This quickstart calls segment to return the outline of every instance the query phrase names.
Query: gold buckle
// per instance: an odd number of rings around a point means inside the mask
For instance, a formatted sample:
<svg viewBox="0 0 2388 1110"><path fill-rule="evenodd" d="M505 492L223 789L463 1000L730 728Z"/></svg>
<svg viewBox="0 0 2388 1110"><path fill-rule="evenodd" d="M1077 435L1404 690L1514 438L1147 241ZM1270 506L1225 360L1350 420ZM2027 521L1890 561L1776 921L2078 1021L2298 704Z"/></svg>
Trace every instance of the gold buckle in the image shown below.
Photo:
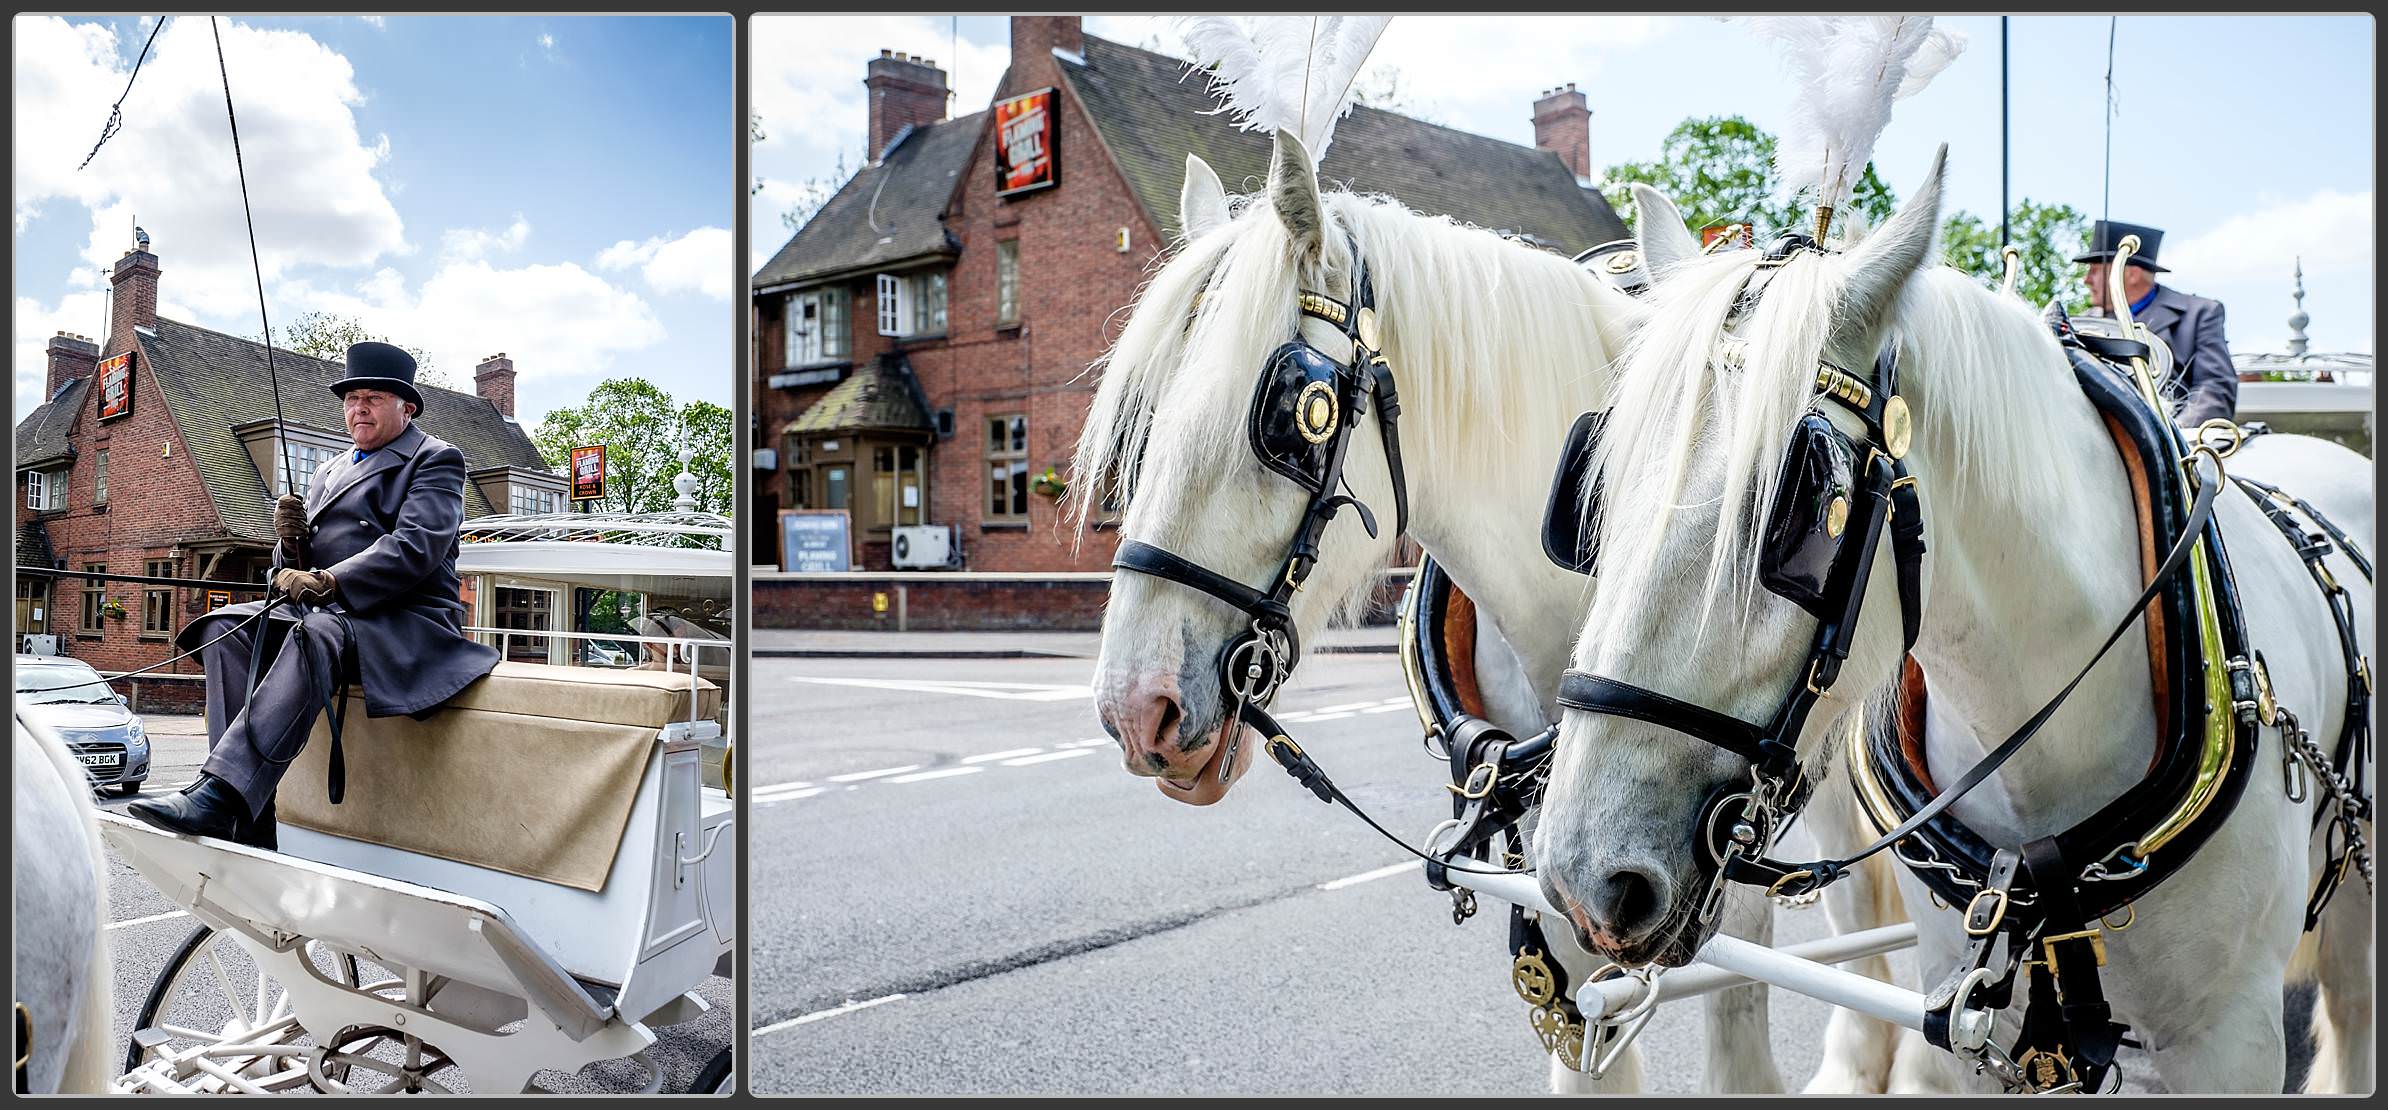
<svg viewBox="0 0 2388 1110"><path fill-rule="evenodd" d="M2026 1053L2024 1057L2016 1062L2017 1070L2032 1093L2044 1093L2065 1087L2079 1085L2078 1075L2070 1061L2060 1052L2035 1048Z"/></svg>
<svg viewBox="0 0 2388 1110"><path fill-rule="evenodd" d="M1768 897L1779 896L1782 887L1797 879L1813 877L1813 872L1809 869L1799 869L1782 876L1769 886L1767 893Z"/></svg>
<svg viewBox="0 0 2388 1110"><path fill-rule="evenodd" d="M1269 738L1266 745L1272 749L1282 746L1290 750L1293 755L1298 758L1304 755L1303 751L1298 744L1287 735L1281 733Z"/></svg>
<svg viewBox="0 0 2388 1110"><path fill-rule="evenodd" d="M1465 789L1458 785L1446 784L1446 789L1471 800L1484 798L1489 795L1497 781L1497 768L1491 763L1477 763L1470 771L1465 783ZM1484 772L1482 786L1478 785L1479 772Z"/></svg>
<svg viewBox="0 0 2388 1110"><path fill-rule="evenodd" d="M1980 937L1992 935L1997 931L2011 902L2007 890L1996 888L1984 888L1970 900L1966 916L1965 931L1969 936ZM1993 896L1997 899L1994 912L1985 910L1982 904L1984 899ZM1988 920L1977 927L1975 918L1984 912L1988 912Z"/></svg>
<svg viewBox="0 0 2388 1110"><path fill-rule="evenodd" d="M2090 940L2097 967L2106 967L2107 959L2102 929L2093 928L2075 932L2046 937L2041 940L2042 957L2053 973L2057 969L2053 948L2057 943L2085 938Z"/></svg>
<svg viewBox="0 0 2388 1110"><path fill-rule="evenodd" d="M1805 687L1808 692L1819 697L1829 696L1829 687L1820 688L1816 684L1816 672L1822 660L1812 660L1805 679Z"/></svg>

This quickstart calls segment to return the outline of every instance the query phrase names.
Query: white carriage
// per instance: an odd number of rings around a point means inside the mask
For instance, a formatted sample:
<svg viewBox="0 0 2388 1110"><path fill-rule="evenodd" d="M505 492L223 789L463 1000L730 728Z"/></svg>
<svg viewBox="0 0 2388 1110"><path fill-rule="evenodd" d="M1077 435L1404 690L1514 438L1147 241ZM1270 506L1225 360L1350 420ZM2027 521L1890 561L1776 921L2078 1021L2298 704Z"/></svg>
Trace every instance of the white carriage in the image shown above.
<svg viewBox="0 0 2388 1110"><path fill-rule="evenodd" d="M326 804L329 740L322 722L278 792L279 852L169 834L109 813L100 816L107 841L150 882L202 924L161 971L136 1021L117 1092L445 1090L459 1074L474 1093L522 1092L541 1069L570 1073L601 1060L631 1061L649 1092L661 1088L655 1029L695 1020L711 1008L698 988L729 969L736 936L736 852L726 697L732 640L685 617L729 604L729 521L688 504L675 513L500 516L466 522L459 566L474 594L473 634L508 660L426 719L368 718L355 698L345 718L346 800ZM500 589L554 600L531 616L572 614L579 591L613 591L635 627L669 635L632 635L559 627L495 605ZM733 1058L725 1045L698 1074L695 1092L730 1090Z"/></svg>

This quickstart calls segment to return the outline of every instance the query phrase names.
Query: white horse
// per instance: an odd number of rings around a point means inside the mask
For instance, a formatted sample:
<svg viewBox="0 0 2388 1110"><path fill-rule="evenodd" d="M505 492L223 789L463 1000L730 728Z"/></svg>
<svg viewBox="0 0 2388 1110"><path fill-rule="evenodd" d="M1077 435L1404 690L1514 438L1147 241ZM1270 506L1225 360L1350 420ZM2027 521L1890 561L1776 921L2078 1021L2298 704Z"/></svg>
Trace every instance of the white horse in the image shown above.
<svg viewBox="0 0 2388 1110"><path fill-rule="evenodd" d="M1259 465L1244 428L1255 380L1268 353L1300 331L1333 358L1349 353L1341 332L1296 314L1296 294L1309 289L1348 298L1354 242L1371 276L1384 351L1400 382L1404 464L1411 495L1410 534L1451 574L1514 653L1524 681L1487 684L1492 718L1515 736L1532 735L1550 719L1575 620L1554 598L1582 596L1587 580L1549 565L1538 552L1543 483L1573 415L1602 404L1607 368L1641 309L1631 300L1560 257L1375 198L1321 193L1306 151L1280 134L1267 192L1235 213L1215 174L1194 158L1180 203L1189 240L1143 293L1108 361L1075 458L1072 497L1080 514L1129 489L1122 537L1150 543L1247 584L1273 575L1305 504L1299 487ZM1163 795L1195 805L1217 802L1250 765L1260 742L1248 738L1222 775L1228 719L1215 666L1221 648L1244 622L1221 602L1174 583L1123 572L1114 579L1094 685L1099 710L1131 773L1158 779ZM1324 531L1319 562L1291 607L1304 643L1363 593L1394 552L1391 476L1372 414L1352 431L1345 475L1355 496L1376 510L1380 533L1372 539L1348 511ZM1709 1003L1708 1082L1719 1090L1781 1090L1767 1035L1763 987L1716 994ZM1734 932L1764 942L1772 928L1767 904L1753 898L1734 907ZM1638 1064L1612 1070L1599 1090L1635 1090ZM1573 945L1558 945L1577 982L1594 967ZM1553 1062L1553 1087L1571 1090L1583 1077ZM1892 1041L1879 1036L1877 1073L1887 1070Z"/></svg>
<svg viewBox="0 0 2388 1110"><path fill-rule="evenodd" d="M1927 534L1919 659L1933 683L1931 704L1963 725L1934 731L1926 744L1933 778L1947 784L1984 754L1969 736L2005 736L2068 681L2145 583L2130 491L2115 445L2047 330L2022 304L1928 261L1937 224L1943 160L1899 215L1847 255L1800 254L1776 273L1740 333L1741 357L1717 357L1727 315L1755 263L1749 254L1708 259L1673 273L1618 372L1601 470L1610 499L1596 591L1576 647L1576 667L1748 720L1765 720L1802 667L1815 623L1802 609L1755 586L1756 506L1770 505L1786 438L1815 387L1818 361L1867 368L1887 336L1898 342L1899 388L1916 413L1908 465L1920 484ZM2295 960L2316 851L2308 807L2285 796L2281 738L2268 728L2238 807L2178 874L2140 900L2127 931L2108 931L2105 991L2171 1091L2280 1091L2285 1063L2281 986L2290 969L2320 977L2317 1056L2308 1089L2362 1092L2372 1088L2372 897L2360 882L2343 885L2321 926L2315 960ZM1678 959L1707 939L1682 904L1702 887L1690 826L1710 788L1747 777L1746 764L1702 742L1620 717L1566 713L1535 850L1542 876L1612 957ZM2146 638L2127 635L2033 742L1953 812L1996 844L2012 846L2079 821L2136 782L2150 762L2156 731ZM2339 732L2347 684L2334 625L2307 570L2253 503L2228 486L2216 510L2242 593L2250 643L2269 660L2278 696L2326 746ZM2368 460L2323 441L2276 434L2253 439L2228 465L2305 497L2353 536L2370 536L2374 518ZM1810 767L1823 770L1836 713L1854 708L1845 692L1881 689L1901 665L1900 625L1886 542L1849 663L1799 740ZM1918 962L1930 978L1955 965L1964 939L1957 911L1921 912ZM1949 1053L1902 1055L1897 1082L1980 1088ZM2363 644L2371 642L2372 589L2342 557L2332 569L2353 594ZM1636 882L1652 888L1629 906L1608 895ZM1927 905L1925 888L1902 873L1909 907Z"/></svg>
<svg viewBox="0 0 2388 1110"><path fill-rule="evenodd" d="M32 1036L16 1050L26 1056L26 1089L36 1092L104 1093L113 1074L112 969L106 938L106 868L87 774L53 733L18 716L15 725L13 812L15 1001Z"/></svg>

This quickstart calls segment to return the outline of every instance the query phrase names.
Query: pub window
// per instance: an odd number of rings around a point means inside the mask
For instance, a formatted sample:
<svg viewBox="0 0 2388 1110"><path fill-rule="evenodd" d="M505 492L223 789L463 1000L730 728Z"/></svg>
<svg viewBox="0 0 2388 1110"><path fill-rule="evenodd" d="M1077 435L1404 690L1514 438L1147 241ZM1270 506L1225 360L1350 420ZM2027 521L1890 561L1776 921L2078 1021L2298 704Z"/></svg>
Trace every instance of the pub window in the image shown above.
<svg viewBox="0 0 2388 1110"><path fill-rule="evenodd" d="M912 333L918 335L944 334L947 330L947 276L942 270L915 276L916 292L915 298L916 314Z"/></svg>
<svg viewBox="0 0 2388 1110"><path fill-rule="evenodd" d="M26 505L29 509L37 511L51 511L62 510L67 507L67 488L68 472L64 470L49 471L27 471Z"/></svg>
<svg viewBox="0 0 2388 1110"><path fill-rule="evenodd" d="M987 422L986 454L989 479L989 498L987 516L989 520L1025 521L1028 515L1028 479L1026 416L1016 414L992 417Z"/></svg>
<svg viewBox="0 0 2388 1110"><path fill-rule="evenodd" d="M314 476L341 452L337 449L292 441L287 446L293 481L280 483L278 493L295 493L304 497L311 488Z"/></svg>
<svg viewBox="0 0 2388 1110"><path fill-rule="evenodd" d="M996 322L999 327L1019 324L1018 283L1018 240L998 241L996 250L997 296Z"/></svg>
<svg viewBox="0 0 2388 1110"><path fill-rule="evenodd" d="M909 275L877 274L877 317L879 334L899 338L943 334L947 327L947 280L943 270Z"/></svg>
<svg viewBox="0 0 2388 1110"><path fill-rule="evenodd" d="M914 525L922 523L923 515L922 451L916 446L877 446L873 452L873 501L881 522L896 525Z"/></svg>
<svg viewBox="0 0 2388 1110"><path fill-rule="evenodd" d="M173 588L168 586L149 585L144 587L142 632L146 636L163 636L172 632L172 614ZM173 577L177 570L176 560L148 560L145 564L145 577Z"/></svg>
<svg viewBox="0 0 2388 1110"><path fill-rule="evenodd" d="M98 448L95 455L94 484L94 493L93 500L95 505L105 505L108 500L109 455L108 448Z"/></svg>
<svg viewBox="0 0 2388 1110"><path fill-rule="evenodd" d="M788 347L788 366L797 366L844 358L849 352L848 298L842 288L828 287L791 295L788 316L790 339Z"/></svg>
<svg viewBox="0 0 2388 1110"><path fill-rule="evenodd" d="M554 591L501 586L495 592L496 628L534 633L552 631ZM514 661L545 663L549 661L549 639L544 636L515 635L505 638L505 658Z"/></svg>
<svg viewBox="0 0 2388 1110"><path fill-rule="evenodd" d="M558 491L510 483L510 499L511 511L518 515L536 515L551 514L558 511L559 499Z"/></svg>
<svg viewBox="0 0 2388 1110"><path fill-rule="evenodd" d="M104 632L105 582L95 579L85 579L82 588L80 630L85 633L96 634ZM106 564L86 564L83 569L87 572L103 574L107 572Z"/></svg>

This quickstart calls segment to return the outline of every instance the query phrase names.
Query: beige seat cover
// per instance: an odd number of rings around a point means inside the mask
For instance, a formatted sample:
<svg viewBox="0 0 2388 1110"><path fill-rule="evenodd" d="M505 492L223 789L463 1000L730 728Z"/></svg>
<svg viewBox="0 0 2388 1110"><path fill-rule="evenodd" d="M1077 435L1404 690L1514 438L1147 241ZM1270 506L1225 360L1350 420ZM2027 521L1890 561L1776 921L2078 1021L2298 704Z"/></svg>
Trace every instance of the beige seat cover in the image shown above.
<svg viewBox="0 0 2388 1110"><path fill-rule="evenodd" d="M604 887L660 727L689 717L690 675L507 662L461 691L426 719L367 717L361 693L351 692L343 732L347 786L342 805L328 803L329 731L323 720L279 787L276 804L280 822L595 892ZM696 691L698 720L710 719L719 711L719 688L700 679Z"/></svg>

